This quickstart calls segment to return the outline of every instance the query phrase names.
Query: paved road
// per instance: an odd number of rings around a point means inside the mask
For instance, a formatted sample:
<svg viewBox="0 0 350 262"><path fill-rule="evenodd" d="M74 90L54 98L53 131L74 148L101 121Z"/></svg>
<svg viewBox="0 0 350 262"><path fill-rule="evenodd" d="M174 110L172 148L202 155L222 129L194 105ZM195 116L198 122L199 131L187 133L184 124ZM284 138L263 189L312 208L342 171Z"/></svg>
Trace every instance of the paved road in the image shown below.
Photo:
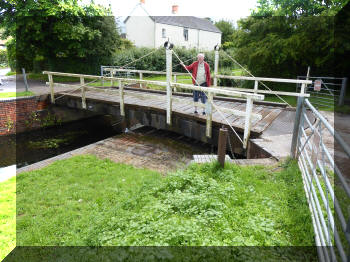
<svg viewBox="0 0 350 262"><path fill-rule="evenodd" d="M4 69L0 69L0 84L1 82L0 88L0 92L16 92L16 85L15 76L11 76L9 77L5 75L10 71L10 68L6 68Z"/></svg>

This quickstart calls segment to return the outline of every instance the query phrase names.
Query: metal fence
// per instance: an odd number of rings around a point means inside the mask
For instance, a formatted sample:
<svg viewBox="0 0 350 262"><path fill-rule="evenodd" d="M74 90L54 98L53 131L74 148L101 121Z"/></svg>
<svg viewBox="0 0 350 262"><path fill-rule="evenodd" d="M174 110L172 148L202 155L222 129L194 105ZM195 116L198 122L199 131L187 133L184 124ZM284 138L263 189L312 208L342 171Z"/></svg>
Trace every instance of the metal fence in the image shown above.
<svg viewBox="0 0 350 262"><path fill-rule="evenodd" d="M297 79L308 79L313 80L313 85L308 87L305 92L310 94L310 98L309 101L317 108L331 108L337 105L344 105L344 101L345 97L347 82L347 78L322 77L314 77L298 76ZM296 88L297 92L301 90L301 85L298 83Z"/></svg>
<svg viewBox="0 0 350 262"><path fill-rule="evenodd" d="M307 99L300 97L298 101L293 137L292 142L291 155L298 160L298 164L301 171L306 195L311 213L315 236L315 240L320 261L350 261L350 193L349 180L343 175L347 171L334 160L334 155L340 150L345 158L350 160L350 147L328 122ZM332 152L332 145L327 138L334 137L334 152ZM307 115L305 111L309 111Z"/></svg>

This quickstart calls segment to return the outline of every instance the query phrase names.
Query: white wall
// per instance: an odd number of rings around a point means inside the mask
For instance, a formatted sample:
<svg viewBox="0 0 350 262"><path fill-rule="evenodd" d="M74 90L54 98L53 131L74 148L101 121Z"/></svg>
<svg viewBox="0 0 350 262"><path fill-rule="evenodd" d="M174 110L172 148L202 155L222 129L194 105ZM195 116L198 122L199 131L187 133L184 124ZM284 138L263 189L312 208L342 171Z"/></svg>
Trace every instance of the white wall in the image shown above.
<svg viewBox="0 0 350 262"><path fill-rule="evenodd" d="M148 16L130 16L126 22L125 24L126 34L126 38L131 41L138 47L151 47L151 48L155 47L154 34L155 33L154 24L155 24L152 19Z"/></svg>
<svg viewBox="0 0 350 262"><path fill-rule="evenodd" d="M164 42L169 38L172 43L177 47L194 48L198 48L201 50L212 50L217 43L221 43L221 34L219 33L209 32L201 30L196 29L188 28L188 40L186 42L183 34L184 28L176 26L156 23L155 28L155 47L163 46ZM162 38L162 28L166 29L166 38Z"/></svg>
<svg viewBox="0 0 350 262"><path fill-rule="evenodd" d="M201 30L199 34L199 41L201 44L201 48L205 50L214 50L214 46L217 44L221 44L221 34L219 33L204 31Z"/></svg>

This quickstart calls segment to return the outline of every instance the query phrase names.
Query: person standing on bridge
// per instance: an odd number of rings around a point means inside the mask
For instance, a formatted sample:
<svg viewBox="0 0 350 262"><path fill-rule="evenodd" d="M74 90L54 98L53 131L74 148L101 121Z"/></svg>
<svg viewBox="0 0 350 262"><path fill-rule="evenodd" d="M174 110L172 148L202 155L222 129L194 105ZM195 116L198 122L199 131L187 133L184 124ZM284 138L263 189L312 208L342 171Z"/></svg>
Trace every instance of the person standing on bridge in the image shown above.
<svg viewBox="0 0 350 262"><path fill-rule="evenodd" d="M199 85L205 87L210 87L211 78L210 77L210 68L208 63L204 61L205 56L201 53L200 52L197 56L197 61L193 62L191 65L187 66L182 63L181 64L183 67L189 71L192 71L192 80L193 84L198 86ZM198 102L199 98L200 98L202 103L205 104L207 99L206 95L203 91L195 90L193 92L193 98L194 102ZM197 107L196 105L194 113L198 115ZM203 107L203 111L202 114L205 115L205 110Z"/></svg>

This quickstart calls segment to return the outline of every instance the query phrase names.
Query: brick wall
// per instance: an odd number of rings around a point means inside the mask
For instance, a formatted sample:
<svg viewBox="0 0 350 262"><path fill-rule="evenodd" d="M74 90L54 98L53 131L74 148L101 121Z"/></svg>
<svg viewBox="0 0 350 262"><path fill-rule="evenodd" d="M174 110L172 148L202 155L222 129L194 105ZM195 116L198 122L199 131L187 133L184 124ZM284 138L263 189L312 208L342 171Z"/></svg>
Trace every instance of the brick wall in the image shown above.
<svg viewBox="0 0 350 262"><path fill-rule="evenodd" d="M36 123L35 118L36 118L35 114L39 111L45 109L49 104L47 96L35 96L33 97L12 98L6 99L0 99L0 135L5 135L17 133L22 132L35 127Z"/></svg>

